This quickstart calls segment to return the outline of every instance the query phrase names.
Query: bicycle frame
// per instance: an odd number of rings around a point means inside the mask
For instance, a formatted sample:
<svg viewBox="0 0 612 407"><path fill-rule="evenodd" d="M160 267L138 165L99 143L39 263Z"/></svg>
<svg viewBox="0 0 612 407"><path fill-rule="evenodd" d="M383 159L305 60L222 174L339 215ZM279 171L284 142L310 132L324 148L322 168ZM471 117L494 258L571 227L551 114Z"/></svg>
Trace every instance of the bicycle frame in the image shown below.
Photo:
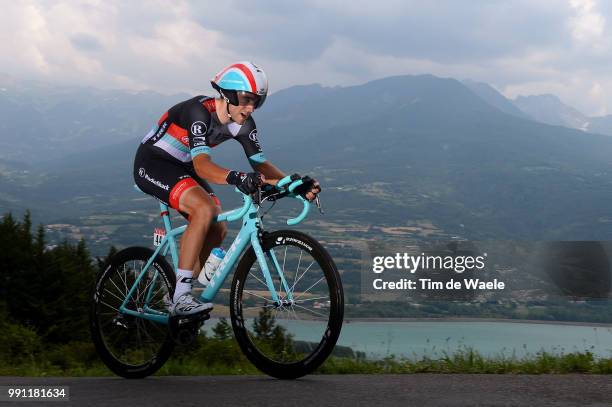
<svg viewBox="0 0 612 407"><path fill-rule="evenodd" d="M250 196L243 195L243 207L219 214L214 220L216 222L242 220L242 226L208 285L201 294L201 299L206 302L212 302L231 271L246 248L251 244L253 247L272 300L277 304L281 304L259 238L260 227L261 223L257 213L257 208ZM121 313L138 317L164 324L168 323L168 313L155 310L148 306L153 295L155 286L159 276L157 271L148 285L144 307L134 310L127 308L129 300L137 289L140 282L152 265L155 258L159 255L165 256L170 253L175 272L178 267L178 253L176 239L185 232L187 225L172 229L167 205L160 203L160 209L166 234L161 242L136 279L119 309ZM292 301L293 297L274 252L270 250L266 254L278 274L283 288L287 295L283 300ZM307 215L309 208L308 201L296 196L305 204L302 211L298 217L288 220L288 224L293 225L302 221ZM277 184L278 187L291 183L288 191L292 192L302 181L292 182L286 177Z"/></svg>

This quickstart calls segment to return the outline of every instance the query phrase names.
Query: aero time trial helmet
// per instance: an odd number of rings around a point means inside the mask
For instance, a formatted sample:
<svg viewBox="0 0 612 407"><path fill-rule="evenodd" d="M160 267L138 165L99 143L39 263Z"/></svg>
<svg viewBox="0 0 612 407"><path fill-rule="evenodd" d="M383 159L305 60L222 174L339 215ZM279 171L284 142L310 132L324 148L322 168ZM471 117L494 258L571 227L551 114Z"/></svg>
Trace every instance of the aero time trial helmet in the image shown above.
<svg viewBox="0 0 612 407"><path fill-rule="evenodd" d="M238 96L239 92L247 92L257 96L256 109L262 106L266 98L268 90L268 82L267 77L264 71L251 62L247 61L241 61L230 65L218 72L211 81L211 86L216 89L231 105L239 105Z"/></svg>

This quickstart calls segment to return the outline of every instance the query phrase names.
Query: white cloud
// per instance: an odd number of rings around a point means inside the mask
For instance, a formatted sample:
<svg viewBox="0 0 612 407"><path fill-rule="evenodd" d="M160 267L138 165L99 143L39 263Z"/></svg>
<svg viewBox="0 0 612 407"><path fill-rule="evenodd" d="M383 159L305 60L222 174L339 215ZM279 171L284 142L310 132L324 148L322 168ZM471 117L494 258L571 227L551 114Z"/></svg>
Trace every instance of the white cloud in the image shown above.
<svg viewBox="0 0 612 407"><path fill-rule="evenodd" d="M352 85L391 75L424 73L489 82L512 97L517 94L554 93L587 114L607 113L612 90L612 81L608 67L612 65L612 39L606 21L612 10L608 3L591 0L531 0L472 2L449 0L426 2L411 0L353 1L311 0L303 3L287 2L283 0L251 1L226 0L222 2L144 0L120 1L68 1L25 0L6 3L0 21L0 32L4 39L0 56L1 71L15 76L109 88L153 89L165 92L212 92L207 81L221 67L236 60L250 59L263 66L269 74L272 92L291 85L317 82L326 85Z"/></svg>
<svg viewBox="0 0 612 407"><path fill-rule="evenodd" d="M596 2L593 0L570 0L570 4L577 14L570 20L573 38L578 41L587 43L595 41L596 42L601 38L604 32L605 24L605 19L596 9Z"/></svg>

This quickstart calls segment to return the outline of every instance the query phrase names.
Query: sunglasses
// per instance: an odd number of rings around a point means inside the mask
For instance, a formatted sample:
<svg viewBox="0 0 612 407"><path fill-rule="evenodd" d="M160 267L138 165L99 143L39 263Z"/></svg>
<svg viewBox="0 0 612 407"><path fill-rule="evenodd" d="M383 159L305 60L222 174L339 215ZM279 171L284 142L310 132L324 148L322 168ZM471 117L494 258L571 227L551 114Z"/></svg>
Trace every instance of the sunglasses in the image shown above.
<svg viewBox="0 0 612 407"><path fill-rule="evenodd" d="M256 109L260 104L261 100L260 96L250 92L242 91L238 91L237 94L238 102L239 106L252 106Z"/></svg>

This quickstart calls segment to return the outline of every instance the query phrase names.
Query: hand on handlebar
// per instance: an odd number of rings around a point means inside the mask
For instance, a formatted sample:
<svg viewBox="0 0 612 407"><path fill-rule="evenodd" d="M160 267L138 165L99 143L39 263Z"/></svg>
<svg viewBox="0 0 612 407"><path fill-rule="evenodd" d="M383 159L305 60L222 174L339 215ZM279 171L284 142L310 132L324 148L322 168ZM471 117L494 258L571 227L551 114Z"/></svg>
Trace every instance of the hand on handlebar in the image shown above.
<svg viewBox="0 0 612 407"><path fill-rule="evenodd" d="M261 186L265 183L265 179L264 175L258 172L254 172L246 173L234 171L230 171L226 179L228 183L236 186L242 193L246 195L250 195L258 191Z"/></svg>
<svg viewBox="0 0 612 407"><path fill-rule="evenodd" d="M298 173L291 176L292 180L297 179L302 179L302 184L295 188L293 192L298 195L306 199L310 202L314 201L321 189L319 182L315 179L308 176L301 177Z"/></svg>

